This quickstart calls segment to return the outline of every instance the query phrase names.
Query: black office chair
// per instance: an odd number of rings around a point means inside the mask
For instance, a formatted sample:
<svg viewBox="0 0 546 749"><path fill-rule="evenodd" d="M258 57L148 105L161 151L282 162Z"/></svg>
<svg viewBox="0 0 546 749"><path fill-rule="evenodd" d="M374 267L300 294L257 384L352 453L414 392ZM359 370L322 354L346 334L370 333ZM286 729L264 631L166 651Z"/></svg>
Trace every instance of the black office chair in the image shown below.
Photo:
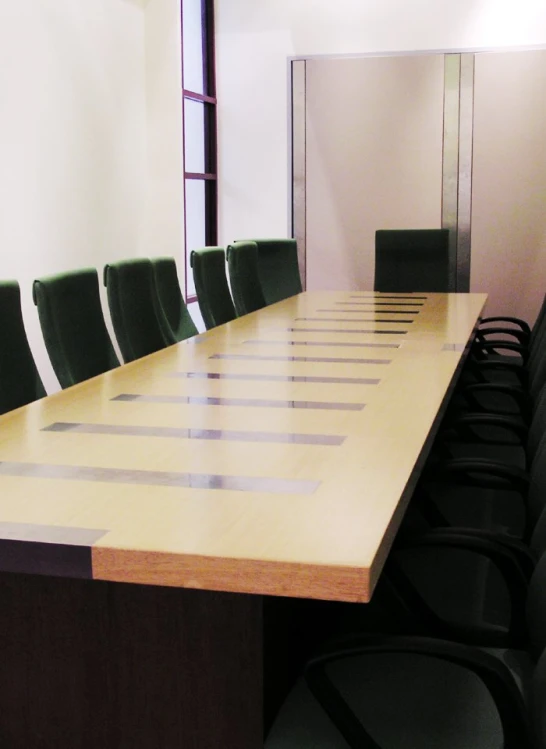
<svg viewBox="0 0 546 749"><path fill-rule="evenodd" d="M456 291L451 286L449 276L449 229L428 229L426 230L377 230L375 237L375 275L374 290L380 292L443 292Z"/></svg>
<svg viewBox="0 0 546 749"><path fill-rule="evenodd" d="M239 317L261 309L267 305L261 286L258 270L258 254L256 242L240 241L227 246L227 258L231 288L236 312Z"/></svg>
<svg viewBox="0 0 546 749"><path fill-rule="evenodd" d="M15 280L0 281L0 414L13 410L45 396L46 392L36 366L29 345L24 325L21 308L19 284Z"/></svg>
<svg viewBox="0 0 546 749"><path fill-rule="evenodd" d="M98 275L94 267L36 279L33 285L33 298L37 308L44 339L51 363L62 388L66 388L119 366L119 362L115 353L105 323L100 298Z"/></svg>
<svg viewBox="0 0 546 749"><path fill-rule="evenodd" d="M129 362L159 350L177 342L169 327L157 296L153 275L151 260L143 258L116 262L106 265L104 269L104 282L106 286L112 322L121 352L125 362Z"/></svg>
<svg viewBox="0 0 546 749"><path fill-rule="evenodd" d="M227 281L225 251L222 247L211 246L191 251L190 259L200 311L207 330L234 320L237 316Z"/></svg>
<svg viewBox="0 0 546 749"><path fill-rule="evenodd" d="M261 287L267 304L272 304L302 292L302 285L299 270L296 240L291 238L279 239L254 239L237 240L240 241L251 241L256 244L258 252L258 270Z"/></svg>
<svg viewBox="0 0 546 749"><path fill-rule="evenodd" d="M175 259L171 257L159 257L151 259L157 295L172 335L178 342L199 334L187 308L180 289Z"/></svg>
<svg viewBox="0 0 546 749"><path fill-rule="evenodd" d="M433 638L377 634L357 635L326 647L307 663L304 677L297 682L285 701L265 742L266 749L399 749L490 749L497 746L506 749L545 749L546 742L546 554L537 566L530 582L525 605L526 649L485 649Z"/></svg>

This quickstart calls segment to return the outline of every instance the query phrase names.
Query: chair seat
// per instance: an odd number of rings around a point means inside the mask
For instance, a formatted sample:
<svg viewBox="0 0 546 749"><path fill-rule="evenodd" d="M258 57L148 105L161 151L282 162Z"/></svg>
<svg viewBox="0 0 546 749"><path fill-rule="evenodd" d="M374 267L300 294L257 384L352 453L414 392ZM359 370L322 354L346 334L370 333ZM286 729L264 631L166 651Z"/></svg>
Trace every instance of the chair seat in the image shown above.
<svg viewBox="0 0 546 749"><path fill-rule="evenodd" d="M370 734L382 749L502 749L503 733L497 710L488 692L475 675L456 665L442 662L427 656L408 654L369 654L336 661L328 666L328 673L337 688ZM301 679L296 684L280 711L270 731L265 744L266 749L348 749L348 745ZM502 660L512 672L518 685L527 686L532 663L526 654L515 651L488 651Z"/></svg>

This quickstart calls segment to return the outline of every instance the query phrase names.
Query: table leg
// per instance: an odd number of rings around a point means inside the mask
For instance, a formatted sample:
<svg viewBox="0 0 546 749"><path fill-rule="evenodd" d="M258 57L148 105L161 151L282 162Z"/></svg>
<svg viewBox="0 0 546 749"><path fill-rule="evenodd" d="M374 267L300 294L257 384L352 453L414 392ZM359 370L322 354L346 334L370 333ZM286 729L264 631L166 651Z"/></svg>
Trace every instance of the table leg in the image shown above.
<svg viewBox="0 0 546 749"><path fill-rule="evenodd" d="M262 746L262 600L257 596L14 574L0 573L0 745L14 749L183 749L256 749Z"/></svg>

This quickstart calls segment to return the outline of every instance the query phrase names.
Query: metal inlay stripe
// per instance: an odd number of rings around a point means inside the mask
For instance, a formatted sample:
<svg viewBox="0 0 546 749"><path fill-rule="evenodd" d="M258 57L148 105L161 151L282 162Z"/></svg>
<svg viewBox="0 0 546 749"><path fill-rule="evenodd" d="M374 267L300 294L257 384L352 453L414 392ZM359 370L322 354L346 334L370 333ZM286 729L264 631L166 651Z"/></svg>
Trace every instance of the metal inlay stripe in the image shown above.
<svg viewBox="0 0 546 749"><path fill-rule="evenodd" d="M271 493L313 494L320 485L320 481L263 477L234 476L207 474L202 474L94 467L14 462L0 462L0 474L25 478L48 479L96 482L186 488L243 491Z"/></svg>
<svg viewBox="0 0 546 749"><path fill-rule="evenodd" d="M5 572L57 576L85 579L92 579L91 546L108 532L101 530L2 521L0 525L0 569Z"/></svg>
<svg viewBox="0 0 546 749"><path fill-rule="evenodd" d="M169 377L193 379L221 379L243 381L284 382L334 384L378 385L381 379L375 378L330 377L324 376L290 375L256 374L219 373L197 372L174 372L167 375Z"/></svg>
<svg viewBox="0 0 546 749"><path fill-rule="evenodd" d="M392 330L364 329L341 329L319 328L288 328L283 330L287 332L304 333L324 333L347 334L375 334L373 335L382 334L403 335L407 333L407 331Z"/></svg>
<svg viewBox="0 0 546 749"><path fill-rule="evenodd" d="M152 437L184 439L238 441L268 443L283 443L309 445L319 445L338 446L344 443L345 436L331 435L245 431L164 427L155 427L131 425L55 422L41 430L49 432L66 432L84 434L95 434L121 436Z"/></svg>
<svg viewBox="0 0 546 749"><path fill-rule="evenodd" d="M458 343L447 343L442 346L442 350L445 351L451 351L462 352L466 349L466 345L462 343L456 344Z"/></svg>
<svg viewBox="0 0 546 749"><path fill-rule="evenodd" d="M424 306L424 302L397 302L393 301L387 302L372 301L368 302L356 302L340 301L335 303L339 305L349 305L354 306L358 305L363 306L410 306L419 307Z"/></svg>
<svg viewBox="0 0 546 749"><path fill-rule="evenodd" d="M253 407L257 408L262 407L298 409L336 410L347 411L361 411L366 405L362 403L328 402L316 401L237 398L230 398L187 396L157 395L131 394L120 394L110 400L121 402L133 402L177 404L231 406Z"/></svg>
<svg viewBox="0 0 546 749"><path fill-rule="evenodd" d="M245 340L242 344L261 345L274 345L297 346L342 347L377 348L384 348L395 349L400 347L400 344L392 343L357 342L305 341L262 340L258 339Z"/></svg>
<svg viewBox="0 0 546 749"><path fill-rule="evenodd" d="M356 310L342 309L344 310L334 309L317 309L316 311L321 313L356 314L372 314L373 310L362 310L360 309ZM415 311L413 310L380 310L375 314L385 314L418 315L420 312L420 310Z"/></svg>
<svg viewBox="0 0 546 749"><path fill-rule="evenodd" d="M322 357L277 356L243 355L235 354L214 354L209 357L210 359L231 360L249 360L272 361L289 361L300 362L323 363L339 363L362 364L390 364L392 360L376 359L342 358Z"/></svg>
<svg viewBox="0 0 546 749"><path fill-rule="evenodd" d="M108 532L108 530L40 524L0 521L0 542L4 540L33 541L54 544L63 544L77 546L91 546Z"/></svg>
<svg viewBox="0 0 546 749"><path fill-rule="evenodd" d="M295 318L295 321L318 322L335 322L340 323L347 322L351 323L355 322L376 323L381 323L410 324L415 321L412 319L391 319L369 318L355 318L351 319L343 318L333 318L311 317L304 317L302 318ZM361 344L364 345L374 345L372 344Z"/></svg>
<svg viewBox="0 0 546 749"><path fill-rule="evenodd" d="M392 299L396 300L400 299L415 300L426 300L429 298L426 296L412 295L397 295L381 294L377 296L369 295L350 295L349 298L354 299L368 299L372 300L379 299Z"/></svg>

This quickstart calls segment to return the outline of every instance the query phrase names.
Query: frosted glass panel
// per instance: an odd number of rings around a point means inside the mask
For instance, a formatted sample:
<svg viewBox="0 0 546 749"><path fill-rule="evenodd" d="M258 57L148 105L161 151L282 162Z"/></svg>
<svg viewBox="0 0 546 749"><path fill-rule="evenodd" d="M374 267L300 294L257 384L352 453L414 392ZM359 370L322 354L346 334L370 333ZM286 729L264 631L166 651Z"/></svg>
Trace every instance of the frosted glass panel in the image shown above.
<svg viewBox="0 0 546 749"><path fill-rule="evenodd" d="M186 180L185 184L186 194L186 248L187 266L186 270L187 284L187 295L191 296L195 295L195 288L193 278L193 273L190 263L191 250L206 246L206 232L205 228L206 222L205 180Z"/></svg>
<svg viewBox="0 0 546 749"><path fill-rule="evenodd" d="M202 173L206 171L205 164L205 143L204 104L186 99L184 101L184 113L185 121L184 125L185 139L185 171Z"/></svg>
<svg viewBox="0 0 546 749"><path fill-rule="evenodd" d="M183 44L184 88L197 93L204 94L203 57L203 46L202 39L203 33L202 10L202 0L183 0L182 6L183 20Z"/></svg>

